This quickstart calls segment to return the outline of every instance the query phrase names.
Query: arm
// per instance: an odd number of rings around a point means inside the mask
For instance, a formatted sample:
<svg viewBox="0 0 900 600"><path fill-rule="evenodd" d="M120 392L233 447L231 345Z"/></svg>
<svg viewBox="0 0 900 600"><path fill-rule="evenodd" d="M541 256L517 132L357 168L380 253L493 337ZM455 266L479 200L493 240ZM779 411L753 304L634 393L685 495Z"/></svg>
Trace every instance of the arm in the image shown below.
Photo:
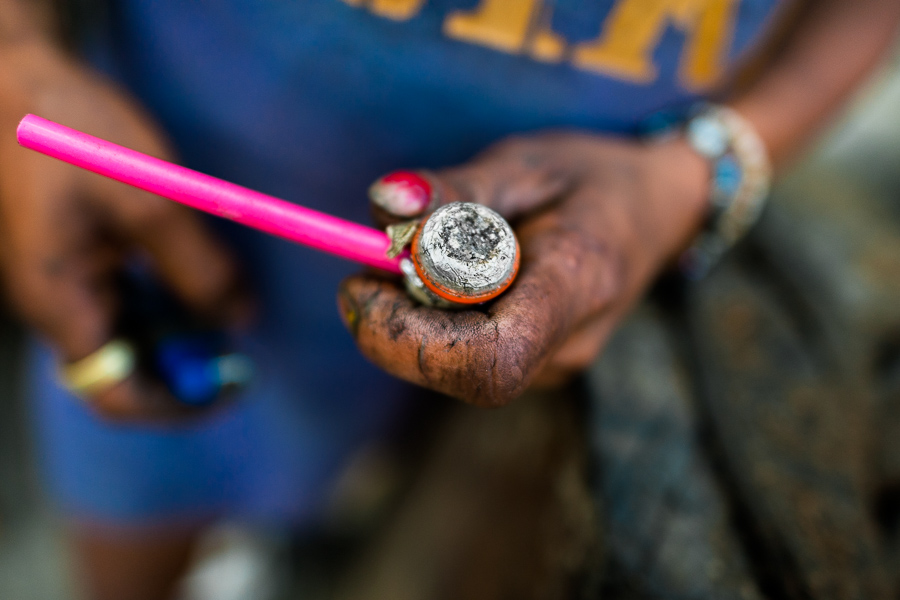
<svg viewBox="0 0 900 600"><path fill-rule="evenodd" d="M213 320L223 320L241 305L235 266L226 250L211 236L197 216L162 199L49 160L17 146L15 132L19 119L31 111L156 156L171 157L165 139L142 109L121 90L66 53L57 42L52 14L42 3L12 0L0 0L0 280L15 312L55 348L63 361L75 361L90 355L113 338L119 300L117 274L136 252L151 258L155 272L185 303ZM113 417L164 417L180 411L158 383L135 374L96 396L91 405Z"/></svg>
<svg viewBox="0 0 900 600"><path fill-rule="evenodd" d="M593 135L547 134L504 141L466 165L431 174L443 200L466 200L486 203L508 217L515 217L524 258L518 280L505 295L481 311L447 313L413 305L394 284L365 277L350 278L341 288L339 302L345 321L363 353L387 371L413 382L482 406L504 405L533 383L556 383L591 364L614 329L665 265L678 256L696 235L706 215L709 173L708 164L681 139L649 145ZM820 0L795 29L788 45L754 85L730 103L756 127L776 166L782 165L838 110L882 56L900 20L900 4L894 0ZM391 213L391 201L382 194L379 208ZM523 209L549 203L549 209L531 214Z"/></svg>
<svg viewBox="0 0 900 600"><path fill-rule="evenodd" d="M807 10L806 16L771 66L753 86L732 100L731 106L753 123L766 145L776 168L802 149L812 136L834 117L883 57L895 38L900 17L900 3L893 0L816 0Z"/></svg>

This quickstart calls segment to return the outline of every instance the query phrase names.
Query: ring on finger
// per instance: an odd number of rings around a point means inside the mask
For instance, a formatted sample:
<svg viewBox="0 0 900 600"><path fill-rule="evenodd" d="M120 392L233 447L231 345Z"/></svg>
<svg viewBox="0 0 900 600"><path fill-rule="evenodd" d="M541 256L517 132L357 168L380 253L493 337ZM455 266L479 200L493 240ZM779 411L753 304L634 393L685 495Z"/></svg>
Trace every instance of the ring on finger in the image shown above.
<svg viewBox="0 0 900 600"><path fill-rule="evenodd" d="M109 342L93 353L86 357L74 362L62 365L60 369L60 378L67 389L80 397L92 397L122 382L134 372L136 365L136 353L132 344L120 339Z"/></svg>

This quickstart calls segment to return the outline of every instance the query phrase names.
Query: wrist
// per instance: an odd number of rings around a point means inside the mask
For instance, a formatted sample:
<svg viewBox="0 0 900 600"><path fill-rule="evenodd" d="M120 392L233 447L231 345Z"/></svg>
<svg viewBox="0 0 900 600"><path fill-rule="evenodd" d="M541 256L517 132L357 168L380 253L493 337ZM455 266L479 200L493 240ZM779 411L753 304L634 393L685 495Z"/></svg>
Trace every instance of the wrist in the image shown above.
<svg viewBox="0 0 900 600"><path fill-rule="evenodd" d="M711 171L709 162L692 148L682 136L675 136L665 140L649 143L651 181L656 182L650 196L656 199L653 213L658 216L657 222L664 262L676 260L701 231L709 213L709 190Z"/></svg>

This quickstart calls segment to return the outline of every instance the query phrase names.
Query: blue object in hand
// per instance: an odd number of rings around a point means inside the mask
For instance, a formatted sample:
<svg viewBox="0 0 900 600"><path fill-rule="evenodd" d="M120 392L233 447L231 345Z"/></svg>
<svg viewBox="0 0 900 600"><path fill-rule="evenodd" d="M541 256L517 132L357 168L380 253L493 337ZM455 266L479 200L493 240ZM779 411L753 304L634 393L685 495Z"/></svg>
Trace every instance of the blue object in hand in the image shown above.
<svg viewBox="0 0 900 600"><path fill-rule="evenodd" d="M211 334L198 334L169 335L159 341L153 351L158 374L175 398L190 406L204 406L212 403L223 394L245 386L251 380L253 373L253 366L249 357L238 353L222 354L219 350L222 345Z"/></svg>
<svg viewBox="0 0 900 600"><path fill-rule="evenodd" d="M138 352L138 365L147 374L159 379L177 401L187 406L200 407L210 405L223 396L245 387L253 377L253 363L248 356L232 351L233 343L225 332L212 328L193 315L170 293L157 283L151 272L141 264L134 264L122 277L120 283L123 301L117 329L120 335L131 342Z"/></svg>

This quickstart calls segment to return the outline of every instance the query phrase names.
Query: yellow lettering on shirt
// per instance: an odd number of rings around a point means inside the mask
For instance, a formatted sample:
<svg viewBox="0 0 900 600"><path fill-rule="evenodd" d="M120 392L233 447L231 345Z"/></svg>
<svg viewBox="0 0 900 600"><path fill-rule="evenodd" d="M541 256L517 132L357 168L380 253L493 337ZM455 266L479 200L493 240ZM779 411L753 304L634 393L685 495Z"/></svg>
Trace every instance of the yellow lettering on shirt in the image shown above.
<svg viewBox="0 0 900 600"><path fill-rule="evenodd" d="M398 21L402 21L410 19L418 13L424 4L426 0L371 0L370 9L373 13Z"/></svg>
<svg viewBox="0 0 900 600"><path fill-rule="evenodd" d="M577 45L571 53L572 66L639 83L651 83L659 75L652 56L668 27L673 26L686 33L678 75L685 87L702 89L713 85L723 73L731 43L738 0L618 0L605 22L598 39ZM567 54L567 42L551 29L551 7L546 0L481 0L476 9L452 11L443 23L444 34L455 40L480 45L511 54L526 54L542 62L560 62ZM348 5L366 8L374 14L399 21L409 20L419 13L427 0L342 0Z"/></svg>
<svg viewBox="0 0 900 600"><path fill-rule="evenodd" d="M691 25L695 33L689 39L684 50L680 70L681 77L686 86L693 88L704 88L715 84L727 67L727 56L732 40L737 0L720 0L710 3L705 9L694 14L694 21Z"/></svg>
<svg viewBox="0 0 900 600"><path fill-rule="evenodd" d="M470 11L457 11L449 15L444 22L443 31L448 37L458 40L486 46L509 53L517 53L522 51L532 22L541 6L541 0L483 0L478 7Z"/></svg>
<svg viewBox="0 0 900 600"><path fill-rule="evenodd" d="M686 86L697 88L707 87L715 82L723 71L732 33L736 0L621 0L610 15L598 40L576 46L572 58L573 64L578 67L620 77L639 83L651 83L657 76L657 69L653 62L653 53L667 27L672 24L683 30L687 36L680 67L681 77Z"/></svg>
<svg viewBox="0 0 900 600"><path fill-rule="evenodd" d="M489 47L494 49L513 54L527 52L537 59L550 62L559 61L562 57L566 46L564 40L549 29L549 13L545 14L542 0L482 0L477 8L467 11L457 11L448 15L443 26L444 33L450 38Z"/></svg>
<svg viewBox="0 0 900 600"><path fill-rule="evenodd" d="M550 10L545 8L544 12L541 16L532 39L530 41L528 53L537 60L545 62L558 62L562 59L567 48L567 44L564 38L552 31L551 26L551 14Z"/></svg>

